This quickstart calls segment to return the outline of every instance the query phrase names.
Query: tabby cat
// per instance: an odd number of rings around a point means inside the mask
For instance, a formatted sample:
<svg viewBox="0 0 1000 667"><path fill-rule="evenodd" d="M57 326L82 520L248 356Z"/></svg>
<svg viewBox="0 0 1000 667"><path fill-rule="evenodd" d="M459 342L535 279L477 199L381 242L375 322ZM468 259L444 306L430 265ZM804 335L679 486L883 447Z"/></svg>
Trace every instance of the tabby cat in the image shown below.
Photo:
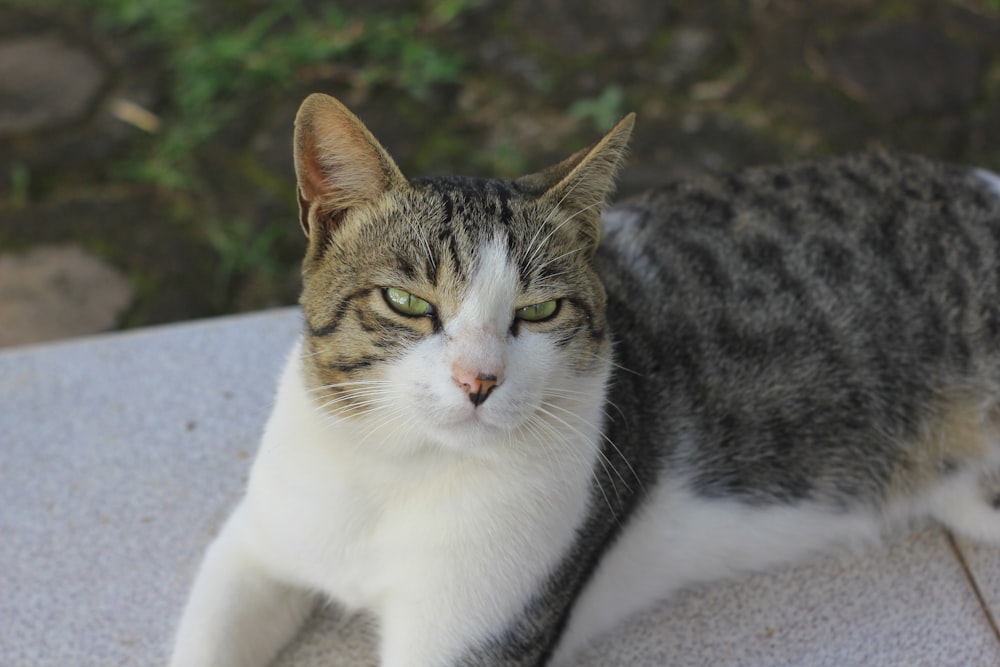
<svg viewBox="0 0 1000 667"><path fill-rule="evenodd" d="M685 585L798 560L840 544L874 540L893 527L930 517L970 537L1000 543L999 485L989 481L1000 462L1000 180L993 174L887 153L809 164L754 169L654 190L602 213L634 123L630 114L595 145L542 172L509 181L451 177L408 180L362 123L337 100L314 94L299 109L294 142L301 224L309 240L303 268L305 331L289 357L245 496L208 550L180 625L172 664L178 667L267 665L292 637L320 598L371 612L378 621L382 667L571 665L573 653L628 615Z"/></svg>

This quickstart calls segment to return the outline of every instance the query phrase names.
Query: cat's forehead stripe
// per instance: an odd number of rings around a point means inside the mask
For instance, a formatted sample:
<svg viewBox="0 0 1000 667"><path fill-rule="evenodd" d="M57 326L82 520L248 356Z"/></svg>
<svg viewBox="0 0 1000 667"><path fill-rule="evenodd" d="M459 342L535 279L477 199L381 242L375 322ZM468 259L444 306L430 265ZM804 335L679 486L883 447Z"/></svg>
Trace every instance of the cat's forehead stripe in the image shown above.
<svg viewBox="0 0 1000 667"><path fill-rule="evenodd" d="M513 200L520 195L516 186L508 181L450 177L437 177L413 181L425 198L429 193L435 206L423 214L427 216L414 231L425 235L434 242L423 271L432 285L437 286L442 279L443 264L449 266L460 281L466 282L472 278L474 264L483 244L500 239L509 256L514 256L517 251L517 242L511 228L516 216Z"/></svg>
<svg viewBox="0 0 1000 667"><path fill-rule="evenodd" d="M465 254L459 246L459 240L457 236L460 230L451 225L446 224L441 226L437 235L437 240L439 248L438 257L435 262L437 268L433 282L436 286L440 280L440 273L446 263L439 260L442 252L447 252L447 257L450 261L450 265L459 279L466 280L468 273L466 269Z"/></svg>
<svg viewBox="0 0 1000 667"><path fill-rule="evenodd" d="M460 216L462 225L472 225L484 232L496 228L507 228L514 219L514 211L511 203L512 199L522 195L515 184L510 181L453 177L437 177L417 180L415 184L431 189L441 201L444 208L443 224L450 227Z"/></svg>

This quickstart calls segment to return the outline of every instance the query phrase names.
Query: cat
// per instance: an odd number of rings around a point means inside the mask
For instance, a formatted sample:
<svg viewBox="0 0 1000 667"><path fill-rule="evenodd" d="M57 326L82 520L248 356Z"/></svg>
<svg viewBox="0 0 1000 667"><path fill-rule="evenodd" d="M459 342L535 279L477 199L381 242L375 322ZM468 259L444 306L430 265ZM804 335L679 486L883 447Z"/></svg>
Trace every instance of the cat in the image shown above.
<svg viewBox="0 0 1000 667"><path fill-rule="evenodd" d="M1000 416L1000 183L995 174L884 152L817 163L757 168L656 189L603 211L626 152L635 117L629 114L597 143L546 170L511 181L448 177L408 180L360 120L332 97L316 94L305 99L296 118L294 150L301 224L309 242L303 265L304 332L289 356L245 495L206 553L180 624L171 665L178 667L267 665L289 641L320 599L371 612L378 621L382 667L571 665L574 653L630 614L686 585L793 562L844 544L867 543L914 521L931 519L972 538L1000 544Z"/></svg>

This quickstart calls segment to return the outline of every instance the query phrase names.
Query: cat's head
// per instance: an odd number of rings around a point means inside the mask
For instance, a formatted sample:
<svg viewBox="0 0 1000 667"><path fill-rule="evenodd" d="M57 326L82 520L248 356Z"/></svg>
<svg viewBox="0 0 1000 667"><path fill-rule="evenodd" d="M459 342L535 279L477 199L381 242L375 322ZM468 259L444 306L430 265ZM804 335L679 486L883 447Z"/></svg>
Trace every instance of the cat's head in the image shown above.
<svg viewBox="0 0 1000 667"><path fill-rule="evenodd" d="M511 181L446 178L407 180L381 145L349 110L329 96L311 95L303 104L296 119L295 152L301 224L309 240L303 267L303 304L307 327L303 353L307 380L319 406L331 419L362 426L377 441L471 449L514 440L516 432L533 429L541 437L560 425L587 430L578 420L603 400L610 346L605 317L605 291L591 263L600 238L600 209L612 187L634 120L630 114L595 145L542 172Z"/></svg>

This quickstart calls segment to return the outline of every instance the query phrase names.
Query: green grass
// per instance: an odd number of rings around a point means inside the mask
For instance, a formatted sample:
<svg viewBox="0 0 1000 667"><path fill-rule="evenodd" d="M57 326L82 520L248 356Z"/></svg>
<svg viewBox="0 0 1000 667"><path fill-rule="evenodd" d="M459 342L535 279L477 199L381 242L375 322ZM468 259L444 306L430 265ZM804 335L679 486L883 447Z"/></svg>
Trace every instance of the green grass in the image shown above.
<svg viewBox="0 0 1000 667"><path fill-rule="evenodd" d="M230 298L234 280L241 275L257 272L268 278L274 278L279 270L273 254L274 247L284 233L284 227L270 226L258 234L246 220L236 218L227 222L215 220L209 221L205 230L209 242L216 252L219 259L216 278L217 299L224 302Z"/></svg>
<svg viewBox="0 0 1000 667"><path fill-rule="evenodd" d="M571 105L568 111L569 115L583 121L589 121L597 131L604 132L608 130L625 115L625 92L619 85L608 85L598 97L578 100Z"/></svg>
<svg viewBox="0 0 1000 667"><path fill-rule="evenodd" d="M126 170L131 176L170 189L192 189L200 181L196 159L201 148L260 95L286 92L308 79L310 70L339 67L353 87L389 86L420 100L434 85L457 80L462 70L462 60L431 45L435 34L467 6L468 0L440 0L432 4L428 19L412 12L393 15L352 15L332 5L315 14L307 11L300 0L282 0L266 3L241 2L228 5L243 9L226 15L217 6L194 0L84 0L84 5L94 12L96 26L111 33L133 33L149 46L162 50L169 74L167 86L169 108L164 111L163 126L146 155Z"/></svg>
<svg viewBox="0 0 1000 667"><path fill-rule="evenodd" d="M11 167L9 173L10 191L9 198L12 204L17 207L26 206L30 199L31 177L30 169L25 164L18 162Z"/></svg>

